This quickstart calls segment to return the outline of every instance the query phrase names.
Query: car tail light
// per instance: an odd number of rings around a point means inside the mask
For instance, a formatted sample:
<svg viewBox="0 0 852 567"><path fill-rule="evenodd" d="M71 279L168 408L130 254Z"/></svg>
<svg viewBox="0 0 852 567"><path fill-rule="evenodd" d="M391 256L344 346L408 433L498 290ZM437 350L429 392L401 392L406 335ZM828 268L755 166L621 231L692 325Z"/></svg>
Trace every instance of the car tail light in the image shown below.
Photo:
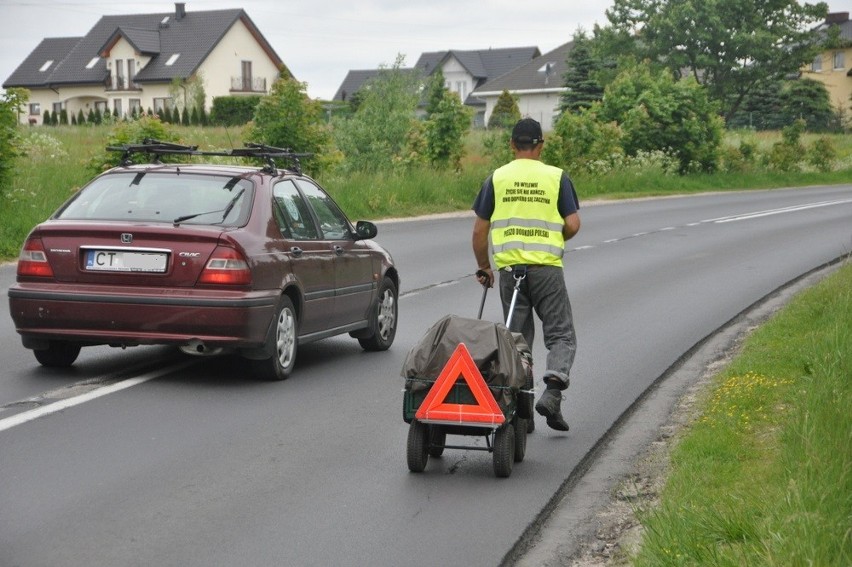
<svg viewBox="0 0 852 567"><path fill-rule="evenodd" d="M26 241L21 251L18 262L17 269L17 275L22 276L54 277L53 271L48 261L43 244L40 238L33 238Z"/></svg>
<svg viewBox="0 0 852 567"><path fill-rule="evenodd" d="M251 283L251 273L244 256L235 249L221 246L216 248L207 263L199 278L199 283L231 285L247 285Z"/></svg>

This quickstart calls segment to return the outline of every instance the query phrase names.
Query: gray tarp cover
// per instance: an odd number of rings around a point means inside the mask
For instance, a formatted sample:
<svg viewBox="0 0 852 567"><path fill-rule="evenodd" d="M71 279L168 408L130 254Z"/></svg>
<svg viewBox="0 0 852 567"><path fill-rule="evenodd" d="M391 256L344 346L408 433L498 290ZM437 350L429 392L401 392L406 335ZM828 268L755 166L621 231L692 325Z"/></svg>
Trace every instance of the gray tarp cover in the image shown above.
<svg viewBox="0 0 852 567"><path fill-rule="evenodd" d="M527 370L524 365L523 356L529 356L530 349L520 334L510 332L503 324L477 319L465 318L453 315L447 315L434 324L408 354L402 368L402 375L406 380L405 389L415 392L429 389L441 372L459 343L464 343L475 363L498 402L504 407L511 401L511 394L507 387L516 392L524 387L527 380Z"/></svg>

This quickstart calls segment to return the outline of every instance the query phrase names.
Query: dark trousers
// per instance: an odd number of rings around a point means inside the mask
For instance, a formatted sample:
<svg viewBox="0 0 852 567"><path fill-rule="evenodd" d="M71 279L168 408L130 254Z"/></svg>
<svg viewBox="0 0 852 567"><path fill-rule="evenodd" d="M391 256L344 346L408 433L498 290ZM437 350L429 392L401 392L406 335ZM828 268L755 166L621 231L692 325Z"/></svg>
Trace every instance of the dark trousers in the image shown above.
<svg viewBox="0 0 852 567"><path fill-rule="evenodd" d="M570 370L573 364L576 351L576 338L571 307L565 283L563 269L555 266L529 266L525 277L521 282L510 326L511 331L520 332L532 350L535 331L533 311L541 321L545 347L548 351L546 369L543 376L546 382L555 381L564 389L568 387ZM515 281L512 271L500 269L500 293L505 317L507 318L514 291Z"/></svg>

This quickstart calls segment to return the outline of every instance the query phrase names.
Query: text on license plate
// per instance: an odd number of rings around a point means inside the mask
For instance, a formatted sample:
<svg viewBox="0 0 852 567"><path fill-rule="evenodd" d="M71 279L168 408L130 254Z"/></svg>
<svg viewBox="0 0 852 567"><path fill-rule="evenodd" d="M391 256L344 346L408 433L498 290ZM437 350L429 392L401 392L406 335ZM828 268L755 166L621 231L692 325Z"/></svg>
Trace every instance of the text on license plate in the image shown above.
<svg viewBox="0 0 852 567"><path fill-rule="evenodd" d="M166 271L167 257L166 253L152 252L143 252L112 250L87 250L85 260L85 269L90 270L134 272L149 272L162 273Z"/></svg>

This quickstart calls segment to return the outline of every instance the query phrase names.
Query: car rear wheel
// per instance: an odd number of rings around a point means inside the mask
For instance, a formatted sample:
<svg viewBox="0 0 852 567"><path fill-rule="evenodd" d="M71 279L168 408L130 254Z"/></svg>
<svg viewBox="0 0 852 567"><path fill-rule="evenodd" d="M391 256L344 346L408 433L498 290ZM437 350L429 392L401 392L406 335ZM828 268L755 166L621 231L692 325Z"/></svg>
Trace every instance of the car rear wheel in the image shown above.
<svg viewBox="0 0 852 567"><path fill-rule="evenodd" d="M387 350L394 341L398 317L398 291L396 285L389 277L385 277L379 290L377 307L373 309L370 322L370 328L374 331L372 336L358 339L362 348L368 351L380 351Z"/></svg>
<svg viewBox="0 0 852 567"><path fill-rule="evenodd" d="M251 361L255 373L265 379L274 380L284 380L290 375L295 364L297 345L297 335L298 323L294 307L290 298L285 296L282 300L272 329L273 351L271 358Z"/></svg>
<svg viewBox="0 0 852 567"><path fill-rule="evenodd" d="M75 343L64 341L50 340L47 349L34 350L33 352L38 362L45 367L69 367L76 361L81 349L81 345Z"/></svg>

